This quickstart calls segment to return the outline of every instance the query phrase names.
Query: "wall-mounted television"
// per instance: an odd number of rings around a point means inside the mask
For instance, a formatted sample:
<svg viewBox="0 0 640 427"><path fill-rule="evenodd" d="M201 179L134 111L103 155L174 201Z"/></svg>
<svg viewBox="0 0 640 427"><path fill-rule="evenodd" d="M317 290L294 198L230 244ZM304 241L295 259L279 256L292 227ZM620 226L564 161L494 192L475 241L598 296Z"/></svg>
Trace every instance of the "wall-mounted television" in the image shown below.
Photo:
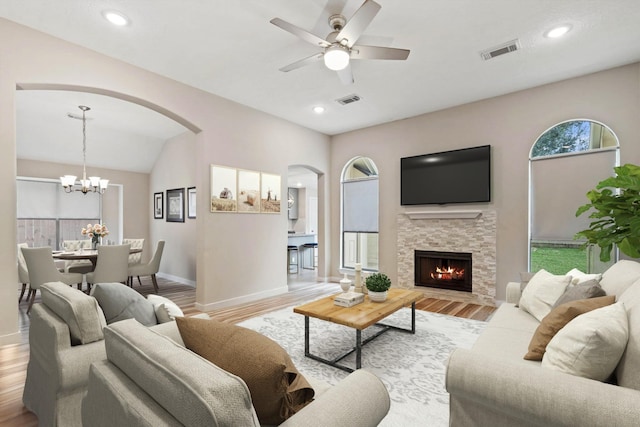
<svg viewBox="0 0 640 427"><path fill-rule="evenodd" d="M401 205L446 204L491 202L491 160L490 145L402 158L401 159Z"/></svg>

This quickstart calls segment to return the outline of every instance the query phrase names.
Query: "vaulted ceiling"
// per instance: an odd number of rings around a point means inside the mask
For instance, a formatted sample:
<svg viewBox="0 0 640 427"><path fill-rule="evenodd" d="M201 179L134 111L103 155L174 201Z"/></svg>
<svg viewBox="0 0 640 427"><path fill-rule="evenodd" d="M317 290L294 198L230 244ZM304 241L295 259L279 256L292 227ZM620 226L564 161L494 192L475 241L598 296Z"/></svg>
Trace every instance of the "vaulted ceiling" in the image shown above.
<svg viewBox="0 0 640 427"><path fill-rule="evenodd" d="M630 63L640 61L640 2L636 0L432 0L376 0L382 7L359 39L358 44L411 49L407 61L352 60L353 84L345 85L321 61L286 73L278 69L321 50L272 24L269 20L278 17L324 39L331 30L327 22L330 15L340 13L349 19L362 4L363 0L178 0L105 0L97 1L3 0L0 4L0 16L157 73L326 134L332 135L421 114ZM68 127L67 111L77 109L78 99L29 100L28 95L19 104L19 121L23 123L51 121ZM147 118L128 109L123 117L110 116L108 122L122 131L145 135L148 143L184 129L168 126L166 134L148 133L139 129L122 130L121 124L125 121L143 125ZM519 50L484 61L481 52L516 40ZM131 22L123 27L115 27L102 18L104 10L116 10L127 16ZM565 37L555 39L545 37L544 33L558 24L568 24L573 28ZM341 106L336 99L356 94L360 101ZM326 109L320 116L312 108L319 105ZM99 109L94 107L97 121Z"/></svg>

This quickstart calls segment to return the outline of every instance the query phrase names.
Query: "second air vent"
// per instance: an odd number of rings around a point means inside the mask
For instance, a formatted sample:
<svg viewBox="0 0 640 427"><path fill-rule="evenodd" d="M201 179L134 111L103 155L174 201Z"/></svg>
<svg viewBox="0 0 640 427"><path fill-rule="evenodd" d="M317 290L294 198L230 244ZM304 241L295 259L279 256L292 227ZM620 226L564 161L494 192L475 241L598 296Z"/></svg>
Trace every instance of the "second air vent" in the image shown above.
<svg viewBox="0 0 640 427"><path fill-rule="evenodd" d="M502 55L516 51L520 49L520 45L519 40L515 39L516 40L509 41L498 46L479 52L484 60L488 60L496 57Z"/></svg>
<svg viewBox="0 0 640 427"><path fill-rule="evenodd" d="M360 101L361 100L360 96L359 96L355 94L352 94L345 97L335 100L342 105L345 105Z"/></svg>

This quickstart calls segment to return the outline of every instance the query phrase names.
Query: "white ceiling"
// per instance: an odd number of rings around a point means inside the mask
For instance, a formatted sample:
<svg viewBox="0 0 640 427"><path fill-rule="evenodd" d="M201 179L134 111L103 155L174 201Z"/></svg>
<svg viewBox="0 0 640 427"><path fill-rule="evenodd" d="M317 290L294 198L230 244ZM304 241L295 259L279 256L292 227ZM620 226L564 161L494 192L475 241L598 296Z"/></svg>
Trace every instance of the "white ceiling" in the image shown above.
<svg viewBox="0 0 640 427"><path fill-rule="evenodd" d="M64 0L1 0L0 16L257 109L330 135L409 117L638 61L640 56L640 0L377 0L382 8L357 43L411 49L407 61L351 61L356 83L345 87L333 72L318 63L286 73L278 71L280 67L315 53L318 49L268 22L278 17L324 38L329 32L327 16L342 12L348 19L361 4L363 0L135 0ZM515 39L519 39L521 50L485 62L479 52ZM21 122L32 123L54 113L41 111L32 120L29 115L48 106L24 100ZM131 18L131 25L119 28L103 20L101 11L114 8ZM562 39L547 39L542 34L556 24L569 23L574 28ZM120 131L124 122L144 122L130 111L127 116L109 118ZM360 95L362 101L344 106L334 100L352 94ZM325 105L326 113L318 116L311 111L314 105ZM75 99L65 104L64 113L78 103ZM96 122L100 111L95 107ZM159 136L148 134L148 140Z"/></svg>

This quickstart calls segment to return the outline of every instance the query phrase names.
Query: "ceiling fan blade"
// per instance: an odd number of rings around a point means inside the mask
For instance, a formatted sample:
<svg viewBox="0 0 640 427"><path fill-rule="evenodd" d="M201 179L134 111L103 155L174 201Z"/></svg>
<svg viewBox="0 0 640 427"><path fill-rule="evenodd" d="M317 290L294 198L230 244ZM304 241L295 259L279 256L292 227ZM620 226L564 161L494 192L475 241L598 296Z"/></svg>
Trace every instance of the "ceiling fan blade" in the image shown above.
<svg viewBox="0 0 640 427"><path fill-rule="evenodd" d="M344 69L336 71L341 82L345 85L349 85L354 83L354 80L352 70L350 65L347 65Z"/></svg>
<svg viewBox="0 0 640 427"><path fill-rule="evenodd" d="M317 46L326 47L330 46L330 43L323 39L305 30L298 27L279 18L273 18L270 22L275 25L288 32L289 32L306 41Z"/></svg>
<svg viewBox="0 0 640 427"><path fill-rule="evenodd" d="M354 14L337 36L336 40L340 42L346 39L346 46L351 47L355 44L357 40L362 34L381 8L380 5L372 0L366 0Z"/></svg>
<svg viewBox="0 0 640 427"><path fill-rule="evenodd" d="M290 64L286 66L279 69L280 71L287 72L296 69L300 68L318 61L322 59L324 54L321 52L313 55Z"/></svg>
<svg viewBox="0 0 640 427"><path fill-rule="evenodd" d="M352 59L372 59L395 60L406 60L411 50L394 48L371 46L356 45L352 47L350 57Z"/></svg>

